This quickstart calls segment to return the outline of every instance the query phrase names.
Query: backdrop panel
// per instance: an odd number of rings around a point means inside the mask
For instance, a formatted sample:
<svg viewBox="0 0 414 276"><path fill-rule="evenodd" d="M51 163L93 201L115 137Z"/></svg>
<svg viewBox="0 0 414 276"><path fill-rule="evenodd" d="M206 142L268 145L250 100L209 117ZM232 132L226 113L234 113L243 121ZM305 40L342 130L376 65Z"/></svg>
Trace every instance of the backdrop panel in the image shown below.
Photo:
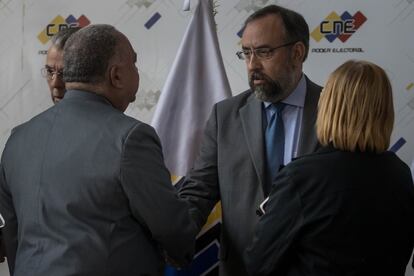
<svg viewBox="0 0 414 276"><path fill-rule="evenodd" d="M60 0L0 0L0 150L2 151L12 128L46 109L52 105L45 79L41 77L40 70L44 63L46 51L49 45L50 36L60 28L98 23L106 23L114 25L128 36L138 54L138 65L141 76L141 83L136 101L128 107L127 114L149 123L185 30L193 11L187 12L182 11L182 0L123 0L119 1L79 0L66 1ZM312 32L310 42L310 53L303 71L314 81L323 85L331 71L348 59L364 59L377 63L387 71L393 86L396 118L392 141L393 149L407 164L411 164L414 152L414 40L413 32L414 20L414 0L350 0L346 1L300 0L217 0L217 13L215 17L220 46L228 78L234 95L244 91L248 86L245 64L237 59L235 52L240 49L240 39L242 24L248 15L259 8L269 4L276 3L298 11L304 15ZM194 79L198 76L187 76Z"/></svg>

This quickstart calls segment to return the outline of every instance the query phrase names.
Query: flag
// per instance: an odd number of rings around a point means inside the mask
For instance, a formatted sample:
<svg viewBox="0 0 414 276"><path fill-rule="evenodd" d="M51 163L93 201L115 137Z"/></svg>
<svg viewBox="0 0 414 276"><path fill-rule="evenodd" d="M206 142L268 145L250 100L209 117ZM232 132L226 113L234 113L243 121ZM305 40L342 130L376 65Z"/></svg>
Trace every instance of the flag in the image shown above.
<svg viewBox="0 0 414 276"><path fill-rule="evenodd" d="M213 16L213 4L211 0L199 0L197 7L185 33L177 54L163 89L153 117L152 124L161 140L166 165L172 174L178 176L184 176L193 165L195 158L198 153L206 122L214 104L219 101L231 96L230 87L226 75L219 47L215 23Z"/></svg>
<svg viewBox="0 0 414 276"><path fill-rule="evenodd" d="M231 96L230 87L225 72L224 66L220 52L213 13L213 4L211 0L199 0L198 4L185 33L162 92L151 124L156 130L161 140L166 165L175 179L185 175L192 167L197 154L198 154L205 125L214 104L219 101ZM206 224L197 238L195 256L190 268L182 270L167 267L164 275L218 275L218 253L219 247L218 240L221 222L221 207L218 203L210 215ZM188 11L190 1L186 0L184 4Z"/></svg>

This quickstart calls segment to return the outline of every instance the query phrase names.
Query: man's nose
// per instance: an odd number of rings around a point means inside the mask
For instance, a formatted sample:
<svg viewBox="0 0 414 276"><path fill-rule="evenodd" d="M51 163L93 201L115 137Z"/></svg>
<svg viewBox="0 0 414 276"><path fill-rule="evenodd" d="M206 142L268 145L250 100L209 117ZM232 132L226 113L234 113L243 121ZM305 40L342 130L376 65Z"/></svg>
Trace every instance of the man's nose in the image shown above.
<svg viewBox="0 0 414 276"><path fill-rule="evenodd" d="M55 75L54 76L51 81L51 84L53 87L60 88L64 87L65 84L64 83L61 77L62 76Z"/></svg>
<svg viewBox="0 0 414 276"><path fill-rule="evenodd" d="M247 64L248 70L253 71L261 68L262 66L261 62L260 61L254 53L253 51L248 60L247 59Z"/></svg>

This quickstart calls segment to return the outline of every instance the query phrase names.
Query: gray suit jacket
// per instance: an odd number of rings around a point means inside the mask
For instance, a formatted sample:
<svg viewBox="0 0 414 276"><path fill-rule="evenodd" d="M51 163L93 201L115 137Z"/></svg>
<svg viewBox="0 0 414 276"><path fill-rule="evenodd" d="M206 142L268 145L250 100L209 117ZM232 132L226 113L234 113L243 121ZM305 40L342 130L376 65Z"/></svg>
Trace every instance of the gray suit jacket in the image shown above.
<svg viewBox="0 0 414 276"><path fill-rule="evenodd" d="M161 147L157 135L151 127L123 114L102 97L85 91L68 91L60 103L15 129L8 141L2 157L0 176L0 212L6 220L4 231L10 269L17 275L43 276L48 275L162 275L164 263L163 250L176 262L182 264L190 261L194 244L193 239L195 228L189 218L187 203L178 199L170 180L170 175L164 165Z"/></svg>
<svg viewBox="0 0 414 276"><path fill-rule="evenodd" d="M215 105L206 127L204 138L200 152L193 169L188 175L179 193L181 197L187 199L192 205L191 211L199 228L203 226L213 206L220 200L222 205L222 220L220 266L220 275L247 275L242 259L243 252L252 238L254 228L258 220L255 210L264 199L263 185L265 185L265 155L262 116L262 102L256 99L254 94L249 90ZM317 105L321 88L307 79L307 88L300 135L298 155L314 152L318 145L314 127L317 111Z"/></svg>

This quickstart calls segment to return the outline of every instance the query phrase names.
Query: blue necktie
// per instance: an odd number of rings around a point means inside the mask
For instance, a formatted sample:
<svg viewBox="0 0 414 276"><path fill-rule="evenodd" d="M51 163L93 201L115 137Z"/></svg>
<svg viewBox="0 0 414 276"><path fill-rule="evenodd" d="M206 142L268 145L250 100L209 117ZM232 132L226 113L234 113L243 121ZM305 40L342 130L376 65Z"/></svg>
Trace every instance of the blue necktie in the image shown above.
<svg viewBox="0 0 414 276"><path fill-rule="evenodd" d="M283 165L284 157L284 145L285 141L284 126L282 116L282 112L286 104L280 103L268 105L267 109L270 108L273 113L267 125L265 133L266 150L267 164L267 191L264 193L269 194L272 182L276 176L280 166Z"/></svg>

